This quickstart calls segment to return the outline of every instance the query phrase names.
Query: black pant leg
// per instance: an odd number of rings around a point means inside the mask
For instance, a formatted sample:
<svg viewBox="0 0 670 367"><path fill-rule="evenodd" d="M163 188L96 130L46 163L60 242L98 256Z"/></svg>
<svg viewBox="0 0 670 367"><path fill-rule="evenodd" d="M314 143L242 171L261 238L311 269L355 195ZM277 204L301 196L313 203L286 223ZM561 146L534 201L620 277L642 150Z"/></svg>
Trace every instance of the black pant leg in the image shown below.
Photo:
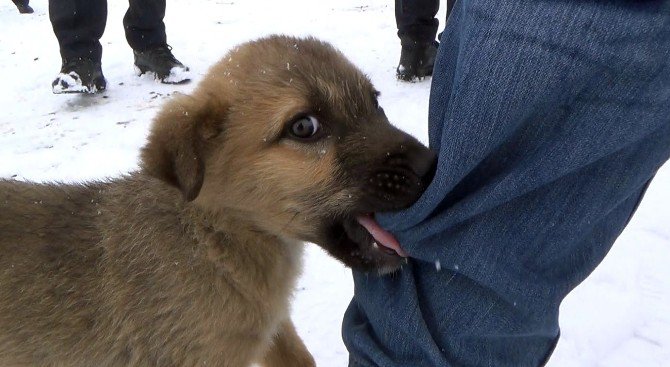
<svg viewBox="0 0 670 367"><path fill-rule="evenodd" d="M448 19L452 11L454 4L456 0L447 0L447 5L446 18Z"/></svg>
<svg viewBox="0 0 670 367"><path fill-rule="evenodd" d="M123 22L127 41L131 48L138 51L144 51L167 43L164 20L166 5L166 0L129 0L129 8L124 17Z"/></svg>
<svg viewBox="0 0 670 367"><path fill-rule="evenodd" d="M398 35L402 40L407 39L417 42L430 42L435 40L439 22L435 17L439 8L439 0L395 0L395 6L396 22L398 30Z"/></svg>
<svg viewBox="0 0 670 367"><path fill-rule="evenodd" d="M99 41L105 29L107 14L107 5L106 0L49 0L49 16L55 34L59 44L62 60L70 60L78 58L85 58L100 62L102 53L102 47Z"/></svg>

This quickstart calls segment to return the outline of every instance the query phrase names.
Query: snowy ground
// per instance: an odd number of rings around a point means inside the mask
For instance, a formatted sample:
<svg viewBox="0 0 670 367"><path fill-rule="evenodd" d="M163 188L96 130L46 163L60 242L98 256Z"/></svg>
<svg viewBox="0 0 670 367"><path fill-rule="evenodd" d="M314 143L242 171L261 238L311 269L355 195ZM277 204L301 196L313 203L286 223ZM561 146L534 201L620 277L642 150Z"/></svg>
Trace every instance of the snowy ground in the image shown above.
<svg viewBox="0 0 670 367"><path fill-rule="evenodd" d="M47 180L76 181L113 176L137 168L137 151L144 141L151 118L164 101L175 91L188 93L195 83L183 86L165 86L133 75L132 54L124 39L121 21L127 2L110 1L107 30L103 38L103 68L108 81L108 89L102 96L52 95L50 85L60 66L57 44L48 20L46 0L32 0L35 15L19 15L10 1L0 2L0 68L2 75L0 94L0 177L42 181ZM396 37L392 2L379 0L340 0L336 2L305 0L272 1L204 0L169 0L166 20L169 40L177 57L190 66L197 82L209 66L235 44L270 33L317 36L335 44L370 76L382 94L381 100L391 121L425 141L429 82L410 84L397 82L394 75L399 49ZM605 261L588 280L568 297L561 310L562 338L549 366L670 366L670 205L670 165L666 165L658 174L638 212ZM296 295L293 314L300 333L320 366L346 366L347 354L340 338L340 320L352 292L352 282L348 271L314 247L309 248L305 272Z"/></svg>

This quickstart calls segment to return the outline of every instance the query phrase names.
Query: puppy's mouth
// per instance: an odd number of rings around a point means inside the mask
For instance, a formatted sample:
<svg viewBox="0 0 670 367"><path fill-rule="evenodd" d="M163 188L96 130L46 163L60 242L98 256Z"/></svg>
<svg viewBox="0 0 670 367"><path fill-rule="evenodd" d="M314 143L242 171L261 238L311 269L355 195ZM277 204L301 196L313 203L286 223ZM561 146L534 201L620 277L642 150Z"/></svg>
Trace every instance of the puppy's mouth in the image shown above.
<svg viewBox="0 0 670 367"><path fill-rule="evenodd" d="M380 274L386 274L399 269L408 256L396 238L388 231L382 228L372 213L392 212L408 208L418 200L432 179L435 171L436 161L435 154L415 141L406 139L408 143L404 143L395 151L389 148L383 156L376 159L368 157L363 153L359 152L351 156L342 156L340 165L346 174L339 182L346 182L350 191L356 193L356 199L349 195L350 201L345 203L349 211L340 216L327 218L325 222L325 237L322 229L319 245L347 266L360 271L375 271Z"/></svg>
<svg viewBox="0 0 670 367"><path fill-rule="evenodd" d="M397 270L405 260L407 255L395 237L389 232L382 228L371 213L365 213L350 216L331 225L326 236L327 240L319 244L332 255L353 269L366 272L371 271L376 271L380 274L386 274Z"/></svg>
<svg viewBox="0 0 670 367"><path fill-rule="evenodd" d="M402 248L396 238L392 234L381 227L372 214L366 214L362 215L356 216L356 221L372 236L373 240L371 244L373 248L378 249L388 254L396 254L402 257L406 257L408 256Z"/></svg>

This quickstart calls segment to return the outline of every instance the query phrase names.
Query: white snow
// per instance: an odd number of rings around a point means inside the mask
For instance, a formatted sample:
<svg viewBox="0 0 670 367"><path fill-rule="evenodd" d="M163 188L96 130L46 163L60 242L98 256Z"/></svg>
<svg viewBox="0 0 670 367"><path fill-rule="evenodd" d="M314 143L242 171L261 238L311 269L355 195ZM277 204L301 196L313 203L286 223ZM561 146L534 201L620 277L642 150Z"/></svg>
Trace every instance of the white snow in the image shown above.
<svg viewBox="0 0 670 367"><path fill-rule="evenodd" d="M163 82L169 84L181 84L187 82L192 79L192 75L190 69L184 67L176 66L170 69L170 73L166 77L161 80L156 73L152 71L148 71L144 73L137 66L133 65L133 69L137 75L141 78L152 80L156 82Z"/></svg>
<svg viewBox="0 0 670 367"><path fill-rule="evenodd" d="M192 78L190 70L187 68L179 66L174 66L176 67L171 68L169 75L162 80L167 83L177 84L182 83Z"/></svg>
<svg viewBox="0 0 670 367"><path fill-rule="evenodd" d="M94 93L98 90L94 87L93 88L97 90L91 91L90 92L88 87L83 85L81 79L77 73L73 71L66 74L64 73L58 73L55 79L59 80L58 84L53 85L52 89L53 93L57 94L64 93L73 93L80 92L89 93L87 92Z"/></svg>
<svg viewBox="0 0 670 367"><path fill-rule="evenodd" d="M3 34L0 38L0 69L4 72L0 95L0 177L27 180L56 180L69 182L114 176L136 168L139 148L143 145L150 121L164 101L176 92L188 94L212 64L238 43L269 34L313 35L331 42L368 74L382 94L380 101L391 121L426 142L427 138L426 118L430 79L416 83L397 82L395 76L400 49L395 27L393 2L385 0L342 0L335 2L304 0L271 1L185 0L168 0L166 18L168 38L176 57L191 68L192 83L184 85L163 85L146 78L138 78L133 72L133 57L123 35L122 18L128 3L109 1L109 17L102 43L104 48L102 64L107 81L107 91L97 95L53 95L50 83L60 67L58 47L48 20L46 1L33 0L34 14L21 16L10 1L0 2L0 22ZM568 297L561 310L562 338L548 366L588 367L595 366L670 366L670 176L670 166L666 165L658 173L636 215L606 259L590 278ZM353 290L350 272L314 246L308 246L305 272L295 296L293 316L300 334L321 367L346 367L347 354L340 337L340 321ZM444 19L444 1L439 19Z"/></svg>

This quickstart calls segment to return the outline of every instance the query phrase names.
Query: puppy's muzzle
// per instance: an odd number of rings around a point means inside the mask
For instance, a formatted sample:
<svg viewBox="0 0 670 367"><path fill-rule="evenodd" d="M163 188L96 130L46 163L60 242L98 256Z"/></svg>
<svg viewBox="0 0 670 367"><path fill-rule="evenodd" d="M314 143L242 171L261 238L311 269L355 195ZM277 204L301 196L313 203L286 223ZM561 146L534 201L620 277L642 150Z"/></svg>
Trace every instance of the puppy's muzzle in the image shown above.
<svg viewBox="0 0 670 367"><path fill-rule="evenodd" d="M377 211L389 211L403 209L414 203L422 194L433 179L436 168L436 154L421 144L410 139L407 140L386 153L379 163L372 165L373 168L368 171L368 178L364 190L367 203L366 204Z"/></svg>

